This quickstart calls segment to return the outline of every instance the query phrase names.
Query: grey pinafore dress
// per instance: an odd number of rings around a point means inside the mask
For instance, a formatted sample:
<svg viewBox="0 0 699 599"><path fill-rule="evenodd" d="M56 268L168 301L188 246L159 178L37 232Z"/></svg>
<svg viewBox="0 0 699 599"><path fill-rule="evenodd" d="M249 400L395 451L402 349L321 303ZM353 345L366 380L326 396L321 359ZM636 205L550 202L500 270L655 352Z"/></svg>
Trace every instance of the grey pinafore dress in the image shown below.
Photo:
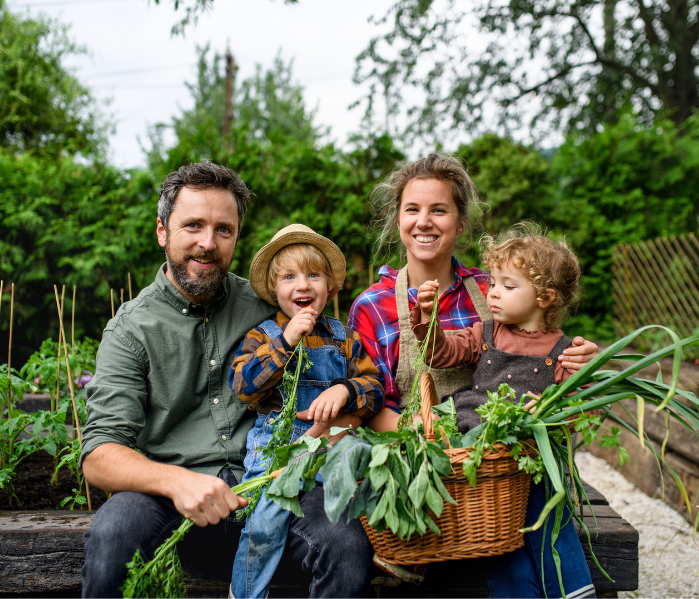
<svg viewBox="0 0 699 599"><path fill-rule="evenodd" d="M396 382L400 395L400 407L404 408L408 405L411 389L415 378L416 370L413 366L418 353L417 341L410 324L410 310L408 298L408 289L407 266L399 271L396 281L395 292L400 331L399 344L399 358L396 374ZM473 376L473 369L469 363L458 367L445 369L431 369L437 392L439 397L451 393L456 389L472 384ZM488 308L484 296L473 276L463 278L463 282L478 314L482 321L492 320L492 314ZM458 330L444 331L447 336L457 334Z"/></svg>
<svg viewBox="0 0 699 599"><path fill-rule="evenodd" d="M514 389L516 396L509 399L514 401L523 394L529 392L540 394L550 385L554 384L554 368L558 357L571 343L571 339L564 335L556 344L546 357L509 353L496 349L493 342L494 321L483 322L483 337L482 354L474 375L472 389L460 391L454 394L457 421L460 432L464 433L480 424L481 416L473 410L486 402L488 398L486 391L496 392L501 383L506 383Z"/></svg>

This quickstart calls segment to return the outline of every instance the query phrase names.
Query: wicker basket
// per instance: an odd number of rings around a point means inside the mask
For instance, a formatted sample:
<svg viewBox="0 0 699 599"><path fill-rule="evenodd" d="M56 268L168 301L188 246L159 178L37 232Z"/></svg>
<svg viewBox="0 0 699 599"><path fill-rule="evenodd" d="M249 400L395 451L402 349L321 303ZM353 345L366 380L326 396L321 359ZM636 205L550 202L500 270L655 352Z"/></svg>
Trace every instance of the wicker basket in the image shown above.
<svg viewBox="0 0 699 599"><path fill-rule="evenodd" d="M449 493L456 500L457 506L446 502L440 518L432 517L441 531L441 536L428 530L423 536L413 534L409 541L403 541L389 530L379 533L369 525L366 517L362 516L361 521L375 551L386 562L394 564L416 564L499 555L515 550L524 544L523 534L518 531L523 528L529 494L531 476L518 469L517 462L510 457L509 448L499 444L496 451L486 451L479 469L476 488L471 487L463 473L462 465L471 450L465 449L446 449L453 468L453 474L442 479ZM431 408L437 401L437 395L431 375L424 373L421 380L422 403L421 407L426 439L436 440Z"/></svg>

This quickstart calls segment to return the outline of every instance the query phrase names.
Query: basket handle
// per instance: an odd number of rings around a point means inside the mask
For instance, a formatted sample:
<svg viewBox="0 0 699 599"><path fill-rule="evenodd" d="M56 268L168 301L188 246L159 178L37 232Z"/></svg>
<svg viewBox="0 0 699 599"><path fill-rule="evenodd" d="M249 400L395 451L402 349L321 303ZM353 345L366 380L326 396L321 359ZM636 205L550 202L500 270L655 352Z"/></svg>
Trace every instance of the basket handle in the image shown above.
<svg viewBox="0 0 699 599"><path fill-rule="evenodd" d="M439 402L435 385L432 376L428 371L422 374L420 382L421 400L421 413L423 422L425 438L431 441L437 440L434 430L434 422L431 407Z"/></svg>

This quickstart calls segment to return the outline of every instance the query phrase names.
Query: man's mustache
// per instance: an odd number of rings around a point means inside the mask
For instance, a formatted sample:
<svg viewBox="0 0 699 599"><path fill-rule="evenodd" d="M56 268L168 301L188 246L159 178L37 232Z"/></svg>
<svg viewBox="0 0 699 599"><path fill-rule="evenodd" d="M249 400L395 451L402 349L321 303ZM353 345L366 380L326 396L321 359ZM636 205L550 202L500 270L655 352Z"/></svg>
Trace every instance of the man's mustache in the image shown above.
<svg viewBox="0 0 699 599"><path fill-rule="evenodd" d="M187 257L194 259L198 261L209 261L220 262L222 258L220 254L214 250L210 252L205 252L197 254L191 254Z"/></svg>

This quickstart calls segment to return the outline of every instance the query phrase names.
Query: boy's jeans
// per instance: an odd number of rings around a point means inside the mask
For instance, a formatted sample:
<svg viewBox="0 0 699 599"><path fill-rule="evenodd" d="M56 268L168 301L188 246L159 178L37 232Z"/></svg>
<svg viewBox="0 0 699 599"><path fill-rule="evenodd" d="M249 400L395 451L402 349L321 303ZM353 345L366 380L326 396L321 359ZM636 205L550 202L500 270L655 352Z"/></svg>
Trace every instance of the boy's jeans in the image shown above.
<svg viewBox="0 0 699 599"><path fill-rule="evenodd" d="M248 517L242 530L233 568L231 587L233 595L238 599L254 597L265 597L271 580L282 557L289 529L292 513L282 508L272 500L267 500L265 488L252 514ZM246 470L242 482L258 477L266 471L268 459L262 460L262 450L270 441L273 429L272 422L279 412L273 412L266 417L258 416L254 427L249 431L247 443L248 451L244 463ZM305 428L297 427L298 421L294 423L290 442L294 443L310 426L309 422Z"/></svg>
<svg viewBox="0 0 699 599"><path fill-rule="evenodd" d="M500 556L484 559L488 574L488 586L491 597L561 597L561 592L550 543L555 511L550 513L544 538L544 527L524 535L525 546L513 552ZM562 525L568 521L566 526L562 527L554 545L560 556L562 577L566 598L579 599L594 597L595 591L585 557L572 519L566 506L563 515ZM525 522L525 526L531 526L538 518L546 502L543 482L537 485L532 484ZM543 582L542 579L542 544L544 549L543 560Z"/></svg>

